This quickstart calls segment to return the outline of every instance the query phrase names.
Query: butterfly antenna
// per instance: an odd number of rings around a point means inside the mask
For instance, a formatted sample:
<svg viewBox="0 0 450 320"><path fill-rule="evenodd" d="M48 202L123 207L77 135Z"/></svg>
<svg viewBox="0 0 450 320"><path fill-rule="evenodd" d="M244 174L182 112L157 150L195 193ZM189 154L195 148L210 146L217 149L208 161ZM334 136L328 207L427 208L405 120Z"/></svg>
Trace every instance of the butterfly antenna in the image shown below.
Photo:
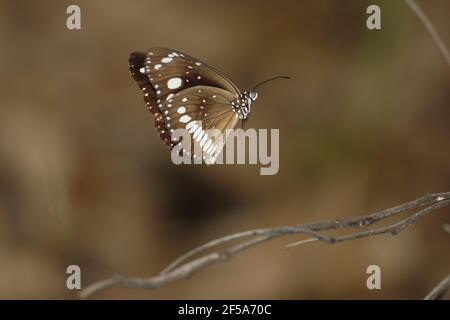
<svg viewBox="0 0 450 320"><path fill-rule="evenodd" d="M278 79L290 79L290 77L286 76L279 76L275 77L265 80L261 82L255 86L254 86L252 90L254 90L258 87L268 82Z"/></svg>

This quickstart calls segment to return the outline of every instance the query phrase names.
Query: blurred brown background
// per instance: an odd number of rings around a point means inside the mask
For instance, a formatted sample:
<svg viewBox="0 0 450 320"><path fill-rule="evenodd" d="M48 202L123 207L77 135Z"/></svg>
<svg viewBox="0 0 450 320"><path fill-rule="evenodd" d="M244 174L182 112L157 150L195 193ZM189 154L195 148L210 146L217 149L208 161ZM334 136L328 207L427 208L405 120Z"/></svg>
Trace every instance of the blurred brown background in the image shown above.
<svg viewBox="0 0 450 320"><path fill-rule="evenodd" d="M65 289L67 264L81 265L83 286L117 273L130 276L154 276L174 258L195 246L222 235L252 228L302 223L361 214L390 207L431 192L450 190L450 69L426 29L403 1L324 0L320 1L73 1L0 1L0 9L0 285L0 298L77 298L76 293ZM185 281L172 284L155 291L111 289L96 298L226 298L323 299L327 298L400 299L421 298L450 271L449 236L442 231L442 225L449 220L448 209L437 212L395 237L384 236L335 245L313 244L286 251L283 246L298 236L269 243L247 252L227 263L213 266ZM258 166L173 166L167 148L159 139L140 92L127 70L128 53L155 46L164 46L189 53L222 71L243 90L273 75L290 75L293 80L275 82L261 89L247 126L258 128L280 128L280 170L277 176L260 176ZM447 0L419 1L446 43L450 44L450 4ZM377 263L382 269L382 291L369 291L366 287L366 266ZM366 7L377 3L382 9L382 31L366 30ZM66 27L66 7L75 3L81 7L82 30L69 32Z"/></svg>

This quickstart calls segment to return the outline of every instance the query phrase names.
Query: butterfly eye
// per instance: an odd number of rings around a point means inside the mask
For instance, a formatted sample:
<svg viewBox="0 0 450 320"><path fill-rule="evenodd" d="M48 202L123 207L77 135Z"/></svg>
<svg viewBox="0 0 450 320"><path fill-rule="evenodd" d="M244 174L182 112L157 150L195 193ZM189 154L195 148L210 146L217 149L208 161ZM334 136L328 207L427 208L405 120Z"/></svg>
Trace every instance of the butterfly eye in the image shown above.
<svg viewBox="0 0 450 320"><path fill-rule="evenodd" d="M258 95L256 91L250 91L249 94L250 99L253 101L254 101L256 100Z"/></svg>

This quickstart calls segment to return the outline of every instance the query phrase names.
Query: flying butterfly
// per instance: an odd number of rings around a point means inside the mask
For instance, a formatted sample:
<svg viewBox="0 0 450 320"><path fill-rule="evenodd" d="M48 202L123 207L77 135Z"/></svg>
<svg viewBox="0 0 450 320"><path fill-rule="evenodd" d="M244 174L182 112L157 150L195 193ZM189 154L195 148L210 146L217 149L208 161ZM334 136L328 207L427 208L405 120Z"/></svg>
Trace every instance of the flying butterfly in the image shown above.
<svg viewBox="0 0 450 320"><path fill-rule="evenodd" d="M219 72L199 60L184 53L170 49L157 47L151 49L146 52L132 52L129 58L129 69L135 81L143 92L146 106L154 116L155 126L159 133L160 137L171 149L182 144L171 134L177 129L186 129L191 136L192 144L197 143L200 147L203 159L208 164L213 164L222 150L227 138L228 129L234 129L238 123L247 120L251 109L252 102L256 101L258 96L255 90L258 86L275 79L289 77L276 77L263 81L250 90L241 92L233 82ZM208 135L209 129L219 130L222 134L220 139L216 136ZM195 154L188 151L187 156L195 158Z"/></svg>

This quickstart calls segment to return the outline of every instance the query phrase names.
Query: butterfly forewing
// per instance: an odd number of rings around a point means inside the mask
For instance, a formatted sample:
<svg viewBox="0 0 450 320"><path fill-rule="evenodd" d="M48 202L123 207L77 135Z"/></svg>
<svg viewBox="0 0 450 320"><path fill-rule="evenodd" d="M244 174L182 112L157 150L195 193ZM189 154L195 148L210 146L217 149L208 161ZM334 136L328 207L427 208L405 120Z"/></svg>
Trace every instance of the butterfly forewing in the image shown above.
<svg viewBox="0 0 450 320"><path fill-rule="evenodd" d="M146 53L145 66L145 72L155 90L157 98L162 102L170 95L190 87L201 85L216 87L226 90L238 96L240 93L239 89L229 80L211 67L207 65L203 62L186 54L172 50L163 48L152 48Z"/></svg>
<svg viewBox="0 0 450 320"><path fill-rule="evenodd" d="M173 144L171 141L170 133L166 130L163 116L159 109L157 105L157 100L155 92L147 76L143 72L145 65L145 54L140 52L133 52L129 58L129 68L132 75L134 79L142 91L144 95L144 100L148 109L154 116L155 126L160 134L160 138L168 145L172 148Z"/></svg>

